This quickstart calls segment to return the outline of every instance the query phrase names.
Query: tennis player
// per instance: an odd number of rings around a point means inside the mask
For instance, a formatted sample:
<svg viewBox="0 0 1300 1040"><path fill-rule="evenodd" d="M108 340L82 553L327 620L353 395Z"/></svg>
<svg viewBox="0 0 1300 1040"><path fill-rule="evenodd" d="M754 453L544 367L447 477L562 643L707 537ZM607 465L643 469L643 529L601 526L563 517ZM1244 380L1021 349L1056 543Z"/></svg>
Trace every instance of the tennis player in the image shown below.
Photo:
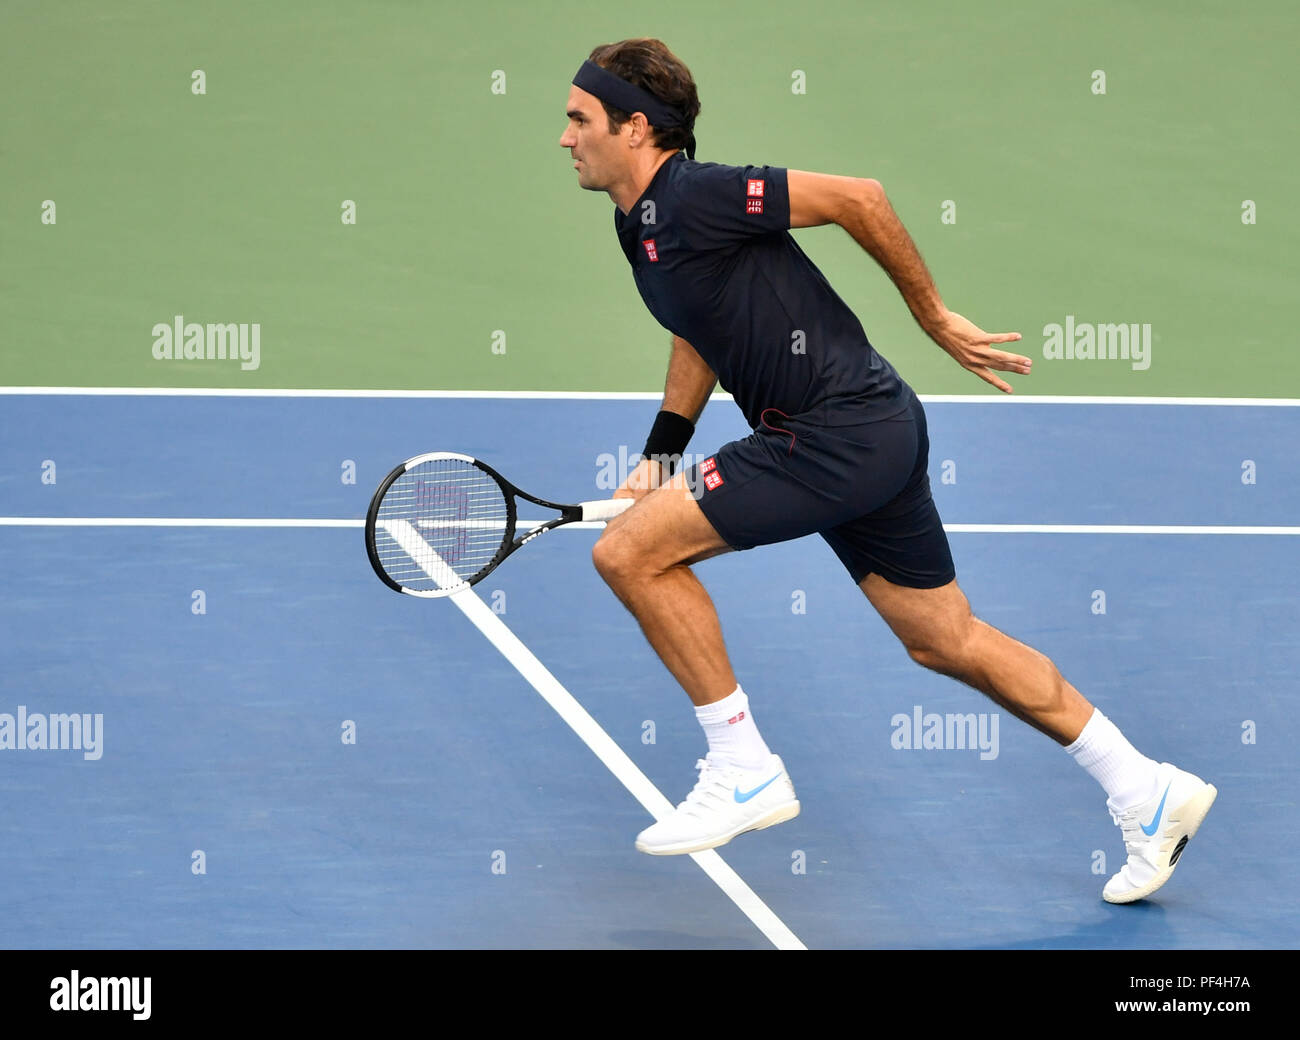
<svg viewBox="0 0 1300 1040"><path fill-rule="evenodd" d="M888 273L922 329L962 367L1006 393L1012 389L996 372L1029 375L1031 359L1001 348L1020 333L988 333L945 305L879 181L766 166L737 166L695 161L693 127L701 106L691 73L660 40L632 39L594 48L571 82L561 146L572 154L580 188L607 193L615 204L614 227L644 304L673 337L664 396L639 464L616 494L640 500L608 526L593 550L596 569L641 626L647 640L692 700L709 745L695 787L675 811L638 835L636 848L652 855L682 854L722 845L741 833L782 823L800 812L791 778L760 732L752 705L732 670L713 603L690 566L705 558L818 533L918 664L967 683L1055 741L1104 788L1110 813L1122 832L1128 860L1104 885L1103 898L1119 904L1148 896L1167 881L1218 792L1197 776L1143 755L1061 675L1050 659L975 617L956 580L949 546L929 488L927 420L917 396L869 341L859 321L788 231L837 223ZM715 382L731 393L754 431L674 476L671 462L683 453Z"/></svg>

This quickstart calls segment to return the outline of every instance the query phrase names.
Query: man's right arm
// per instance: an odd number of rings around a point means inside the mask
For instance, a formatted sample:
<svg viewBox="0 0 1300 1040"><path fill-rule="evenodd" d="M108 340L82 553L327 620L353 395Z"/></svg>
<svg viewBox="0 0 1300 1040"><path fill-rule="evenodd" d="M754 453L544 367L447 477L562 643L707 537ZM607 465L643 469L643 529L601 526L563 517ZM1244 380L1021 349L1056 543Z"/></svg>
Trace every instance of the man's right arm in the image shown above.
<svg viewBox="0 0 1300 1040"><path fill-rule="evenodd" d="M674 334L661 409L684 417L692 423L697 422L716 383L716 375L689 342ZM651 459L643 459L614 496L639 498L660 486L667 476L661 463Z"/></svg>

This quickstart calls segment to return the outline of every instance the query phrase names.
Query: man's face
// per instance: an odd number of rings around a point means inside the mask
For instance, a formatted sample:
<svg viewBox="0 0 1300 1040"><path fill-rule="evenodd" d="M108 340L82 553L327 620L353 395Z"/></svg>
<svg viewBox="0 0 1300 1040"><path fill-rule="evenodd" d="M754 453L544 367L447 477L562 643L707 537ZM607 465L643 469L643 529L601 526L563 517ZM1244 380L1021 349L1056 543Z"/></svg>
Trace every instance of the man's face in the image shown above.
<svg viewBox="0 0 1300 1040"><path fill-rule="evenodd" d="M627 162L628 153L622 134L610 134L607 114L598 98L575 86L571 86L566 108L569 119L566 129L559 141L560 146L569 150L576 162L579 186L588 190L605 190L619 179Z"/></svg>

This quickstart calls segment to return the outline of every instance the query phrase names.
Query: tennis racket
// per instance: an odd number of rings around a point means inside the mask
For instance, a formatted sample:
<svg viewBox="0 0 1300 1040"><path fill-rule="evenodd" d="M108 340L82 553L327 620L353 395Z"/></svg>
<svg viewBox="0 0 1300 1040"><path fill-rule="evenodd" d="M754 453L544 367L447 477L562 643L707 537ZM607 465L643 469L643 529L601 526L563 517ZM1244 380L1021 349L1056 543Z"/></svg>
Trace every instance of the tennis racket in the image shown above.
<svg viewBox="0 0 1300 1040"><path fill-rule="evenodd" d="M444 451L419 455L404 462L385 477L372 498L365 525L366 548L377 577L395 591L419 597L445 597L477 584L524 544L546 531L577 521L608 521L634 504L631 498L607 499L568 505L554 503L523 492L485 463L466 455ZM559 516L516 536L518 498L560 512Z"/></svg>

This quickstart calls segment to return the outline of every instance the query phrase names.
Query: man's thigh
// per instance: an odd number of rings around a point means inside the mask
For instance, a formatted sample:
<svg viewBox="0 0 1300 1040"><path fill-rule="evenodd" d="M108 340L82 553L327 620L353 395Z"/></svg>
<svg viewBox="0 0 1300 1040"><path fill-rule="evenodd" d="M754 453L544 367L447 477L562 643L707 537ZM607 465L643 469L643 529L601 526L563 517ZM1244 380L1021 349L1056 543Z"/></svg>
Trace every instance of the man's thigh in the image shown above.
<svg viewBox="0 0 1300 1040"><path fill-rule="evenodd" d="M637 568L659 573L679 564L691 564L731 550L708 521L688 485L686 472L680 472L661 487L641 498L634 507L609 522L601 540L610 542L634 556Z"/></svg>

